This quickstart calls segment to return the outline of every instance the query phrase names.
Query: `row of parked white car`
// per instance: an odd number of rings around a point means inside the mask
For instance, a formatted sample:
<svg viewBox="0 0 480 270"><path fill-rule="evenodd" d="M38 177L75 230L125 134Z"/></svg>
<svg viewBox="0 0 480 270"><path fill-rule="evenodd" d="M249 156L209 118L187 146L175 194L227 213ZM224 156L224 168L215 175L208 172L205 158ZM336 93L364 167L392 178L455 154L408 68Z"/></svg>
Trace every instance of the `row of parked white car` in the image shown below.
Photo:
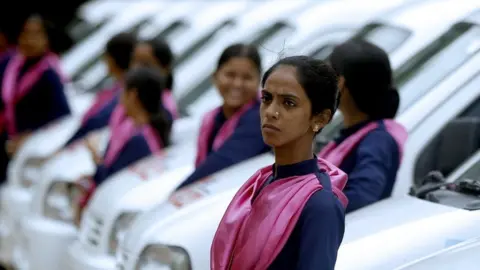
<svg viewBox="0 0 480 270"><path fill-rule="evenodd" d="M28 140L10 163L7 182L0 190L0 261L23 270L57 270L138 269L205 270L210 268L209 251L215 230L228 204L238 188L259 168L273 162L272 154L262 155L227 169L180 191L171 193L193 170L196 135L202 114L220 104L221 100L209 80L218 56L227 45L240 40L258 45L266 68L278 59L278 55L305 54L325 59L335 45L353 36L374 42L389 53L402 101L397 120L408 129L409 137L392 197L348 215L346 232L335 269L409 269L478 269L480 246L480 72L480 0L384 0L281 1L252 2L246 1L195 2L175 1L125 1L113 2L98 0L91 2L81 10L82 27L92 32L77 30L79 43L62 57L62 64L67 74L75 80L71 88L96 90L108 80L105 66L100 59L105 42L117 32L135 29L142 38L161 37L170 43L178 59L175 68L176 82L174 93L184 117L174 123L173 144L163 155L152 156L113 176L97 190L86 209L79 229L73 222L77 192L72 183L82 175L92 173L95 167L85 146L80 144L54 155L80 124L81 114L92 101L91 94L72 90L69 97L76 113L37 132ZM334 136L340 127L342 116L338 115L318 139L319 147ZM98 132L98 152L104 151L110 133L107 129Z"/></svg>

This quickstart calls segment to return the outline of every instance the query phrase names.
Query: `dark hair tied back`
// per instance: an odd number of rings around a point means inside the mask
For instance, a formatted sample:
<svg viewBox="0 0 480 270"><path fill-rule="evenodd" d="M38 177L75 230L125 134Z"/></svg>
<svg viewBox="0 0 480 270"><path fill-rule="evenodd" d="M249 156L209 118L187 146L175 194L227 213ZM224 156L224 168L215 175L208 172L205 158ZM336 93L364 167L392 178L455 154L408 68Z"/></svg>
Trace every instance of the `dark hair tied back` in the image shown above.
<svg viewBox="0 0 480 270"><path fill-rule="evenodd" d="M359 110L369 115L370 118L376 120L394 118L398 110L400 99L398 92L393 85L392 72L389 59L387 53L376 45L363 40L354 39L346 42L336 47L330 57L331 64L339 76L345 77L345 84L348 90Z"/></svg>
<svg viewBox="0 0 480 270"><path fill-rule="evenodd" d="M276 63L269 69L265 73L262 80L262 86L264 86L269 76L280 66L290 66L296 68L296 76L299 83L305 91L311 103L312 108L311 115L316 115L321 113L327 109L331 111L331 115L333 116L337 108L338 102L338 96L337 77L335 71L327 64L324 61L315 59L307 56L293 56L282 59Z"/></svg>
<svg viewBox="0 0 480 270"><path fill-rule="evenodd" d="M128 71L125 82L125 91L136 91L138 99L148 113L150 118L150 123L157 132L164 146L168 146L170 143L170 136L172 123L167 114L167 112L162 102L162 93L165 88L165 79L159 71L155 69L147 67L139 67Z"/></svg>
<svg viewBox="0 0 480 270"><path fill-rule="evenodd" d="M255 46L247 44L238 43L231 45L224 50L219 58L217 65L217 71L227 62L233 58L239 57L242 58L246 58L250 60L254 64L258 71L258 75L262 73L262 66L260 54Z"/></svg>
<svg viewBox="0 0 480 270"><path fill-rule="evenodd" d="M174 55L168 43L162 39L156 38L148 41L147 42L151 47L153 51L155 57L168 72L166 75L166 88L172 90L174 81L174 77L172 69L173 64L174 60Z"/></svg>

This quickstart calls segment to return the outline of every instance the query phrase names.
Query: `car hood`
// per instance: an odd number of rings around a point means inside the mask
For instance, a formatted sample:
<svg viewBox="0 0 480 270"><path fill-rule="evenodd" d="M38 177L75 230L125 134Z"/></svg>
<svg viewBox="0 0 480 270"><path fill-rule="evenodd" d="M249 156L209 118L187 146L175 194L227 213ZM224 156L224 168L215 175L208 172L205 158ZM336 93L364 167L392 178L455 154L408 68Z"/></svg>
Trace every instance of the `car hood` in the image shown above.
<svg viewBox="0 0 480 270"><path fill-rule="evenodd" d="M133 165L112 176L103 183L95 193L89 206L89 210L100 216L105 215L106 211L110 211L114 207L121 207L120 202L122 202L125 196L132 191L138 186L153 180L162 179L162 175L171 170L181 167L186 164L193 164L193 157L196 150L194 143L190 142L183 145L173 146L159 154L148 157L137 162Z"/></svg>

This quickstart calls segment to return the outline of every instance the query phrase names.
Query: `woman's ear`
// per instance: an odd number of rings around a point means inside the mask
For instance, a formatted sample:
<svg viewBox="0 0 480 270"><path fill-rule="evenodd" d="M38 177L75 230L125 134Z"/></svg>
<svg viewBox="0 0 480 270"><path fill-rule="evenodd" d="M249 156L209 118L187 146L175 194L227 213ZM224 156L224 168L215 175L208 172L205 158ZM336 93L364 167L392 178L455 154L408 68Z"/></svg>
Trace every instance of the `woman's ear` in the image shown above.
<svg viewBox="0 0 480 270"><path fill-rule="evenodd" d="M332 113L330 109L325 109L320 113L316 115L312 118L312 124L311 122L312 130L316 133L322 129L329 123L332 118Z"/></svg>

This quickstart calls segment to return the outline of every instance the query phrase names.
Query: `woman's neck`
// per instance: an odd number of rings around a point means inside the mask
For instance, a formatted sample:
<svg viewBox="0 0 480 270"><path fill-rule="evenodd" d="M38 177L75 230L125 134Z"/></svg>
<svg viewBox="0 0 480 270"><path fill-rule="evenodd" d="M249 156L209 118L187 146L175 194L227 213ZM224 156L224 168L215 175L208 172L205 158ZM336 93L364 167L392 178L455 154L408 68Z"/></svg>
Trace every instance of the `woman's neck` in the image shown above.
<svg viewBox="0 0 480 270"><path fill-rule="evenodd" d="M275 160L275 164L280 166L287 165L295 164L307 160L312 159L314 155L313 154L312 139L306 137L288 144L281 147L274 147Z"/></svg>
<svg viewBox="0 0 480 270"><path fill-rule="evenodd" d="M241 108L234 108L223 105L225 106L222 107L222 111L226 119L228 119L236 113L234 112L236 112Z"/></svg>
<svg viewBox="0 0 480 270"><path fill-rule="evenodd" d="M354 113L343 113L342 111L343 117L343 119L344 127L347 128L351 127L362 122L364 122L368 120L369 118L370 117L366 114L360 111L358 111Z"/></svg>

